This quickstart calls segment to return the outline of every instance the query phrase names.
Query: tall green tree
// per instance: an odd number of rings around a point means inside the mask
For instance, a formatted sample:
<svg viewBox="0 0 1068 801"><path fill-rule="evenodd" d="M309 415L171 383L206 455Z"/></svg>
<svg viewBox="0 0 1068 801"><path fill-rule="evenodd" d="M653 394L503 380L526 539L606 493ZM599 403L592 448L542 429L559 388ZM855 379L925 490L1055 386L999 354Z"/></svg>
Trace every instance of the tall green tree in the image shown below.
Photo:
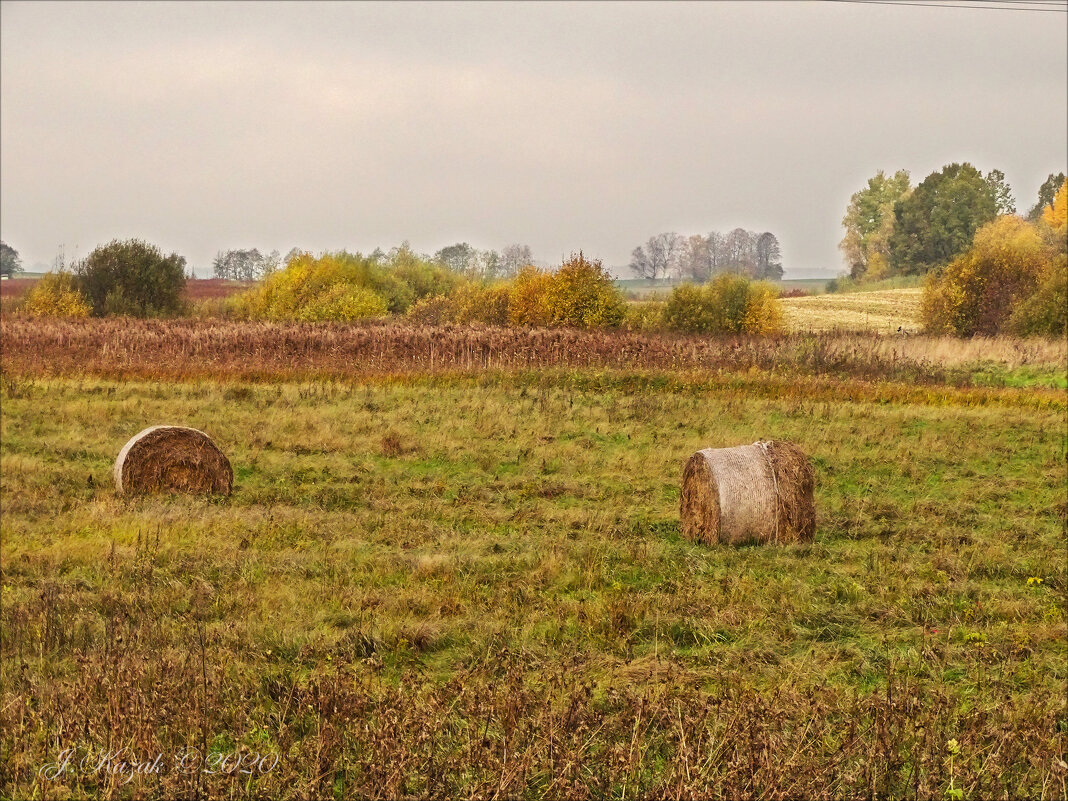
<svg viewBox="0 0 1068 801"><path fill-rule="evenodd" d="M995 169L988 172L985 179L994 197L998 215L1015 214L1016 210L1015 201L1011 190L1002 171Z"/></svg>
<svg viewBox="0 0 1068 801"><path fill-rule="evenodd" d="M851 277L858 280L864 278L876 279L886 277L889 253L889 241L894 225L894 205L908 194L911 188L909 172L901 169L889 177L881 170L867 182L867 186L852 195L842 223L846 233L839 245L849 267Z"/></svg>
<svg viewBox="0 0 1068 801"><path fill-rule="evenodd" d="M20 257L17 250L0 240L0 275L12 278L17 273L23 270Z"/></svg>
<svg viewBox="0 0 1068 801"><path fill-rule="evenodd" d="M889 241L890 267L895 274L918 275L947 264L970 245L977 229L997 217L1005 199L998 196L998 179L986 178L969 163L953 163L926 177L910 195L897 202L894 207L894 225Z"/></svg>

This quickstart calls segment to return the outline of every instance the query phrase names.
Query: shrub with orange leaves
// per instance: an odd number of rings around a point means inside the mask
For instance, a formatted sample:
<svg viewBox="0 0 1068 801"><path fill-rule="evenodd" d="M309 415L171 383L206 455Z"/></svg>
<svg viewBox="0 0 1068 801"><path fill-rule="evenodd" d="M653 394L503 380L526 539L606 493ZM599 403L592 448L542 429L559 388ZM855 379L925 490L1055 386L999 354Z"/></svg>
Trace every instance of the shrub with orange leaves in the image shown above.
<svg viewBox="0 0 1068 801"><path fill-rule="evenodd" d="M565 261L547 284L547 294L544 300L549 316L549 325L587 329L619 327L625 319L626 305L611 276L599 260L588 260L581 251Z"/></svg>
<svg viewBox="0 0 1068 801"><path fill-rule="evenodd" d="M509 321L512 325L531 327L544 327L550 325L552 317L548 304L549 290L553 281L553 273L531 266L525 266L517 274L511 283L509 305Z"/></svg>
<svg viewBox="0 0 1068 801"><path fill-rule="evenodd" d="M981 334L995 335L1004 325L1017 305L1035 292L1053 260L1053 255L1035 227L1016 215L1003 215L978 230L970 248L939 272L932 274L925 286L921 307L921 317L927 331L931 333L953 333L963 337Z"/></svg>

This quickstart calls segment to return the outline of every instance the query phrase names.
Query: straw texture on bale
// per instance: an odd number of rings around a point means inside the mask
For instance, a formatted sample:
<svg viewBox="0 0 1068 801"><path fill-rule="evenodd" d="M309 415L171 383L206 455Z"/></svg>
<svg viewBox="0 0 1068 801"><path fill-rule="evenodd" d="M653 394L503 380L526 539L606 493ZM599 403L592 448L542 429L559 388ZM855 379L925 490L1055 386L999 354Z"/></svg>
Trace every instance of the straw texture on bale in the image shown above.
<svg viewBox="0 0 1068 801"><path fill-rule="evenodd" d="M119 493L140 493L160 491L230 494L233 482L233 471L228 459L205 433L191 428L175 426L154 426L144 430L129 440L119 453L114 466L115 487Z"/></svg>
<svg viewBox="0 0 1068 801"><path fill-rule="evenodd" d="M781 543L813 541L815 531L815 511L813 497L815 474L809 459L797 445L783 441L762 441L750 445L697 451L686 463L683 474L680 512L682 532L688 539L706 544Z"/></svg>

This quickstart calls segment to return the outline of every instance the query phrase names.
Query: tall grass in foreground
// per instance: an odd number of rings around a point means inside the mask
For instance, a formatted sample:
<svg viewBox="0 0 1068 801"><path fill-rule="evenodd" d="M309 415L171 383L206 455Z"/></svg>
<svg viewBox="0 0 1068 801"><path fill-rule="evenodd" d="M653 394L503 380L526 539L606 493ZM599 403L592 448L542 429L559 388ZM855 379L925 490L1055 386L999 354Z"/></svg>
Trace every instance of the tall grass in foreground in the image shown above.
<svg viewBox="0 0 1068 801"><path fill-rule="evenodd" d="M226 379L338 378L388 374L538 370L543 369L610 370L724 373L757 370L787 381L795 377L822 376L928 384L970 384L976 371L984 373L983 383L1027 383L1064 388L1068 347L1063 340L996 338L883 337L861 334L799 334L776 337L712 337L618 332L447 326L250 323L223 321L105 319L80 321L10 319L0 320L0 334L4 345L0 361L5 371L33 375L88 375L172 379L204 377Z"/></svg>

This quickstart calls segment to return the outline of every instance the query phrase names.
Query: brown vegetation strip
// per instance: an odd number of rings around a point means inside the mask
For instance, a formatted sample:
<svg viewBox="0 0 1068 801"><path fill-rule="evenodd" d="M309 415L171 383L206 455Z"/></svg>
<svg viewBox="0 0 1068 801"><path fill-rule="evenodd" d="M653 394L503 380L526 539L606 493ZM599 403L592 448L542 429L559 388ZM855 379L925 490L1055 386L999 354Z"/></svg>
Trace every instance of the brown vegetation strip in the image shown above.
<svg viewBox="0 0 1068 801"><path fill-rule="evenodd" d="M222 279L187 279L185 286L185 296L187 300L194 301L217 298L223 298L248 289L253 286L253 282L240 282Z"/></svg>
<svg viewBox="0 0 1068 801"><path fill-rule="evenodd" d="M802 334L772 338L739 337L721 338L547 329L436 327L385 323L360 325L257 323L185 319L137 321L122 319L67 321L7 317L0 321L4 372L33 376L95 376L118 379L180 380L202 378L259 381L367 378L377 376L433 375L556 370L608 370L643 371L672 375L689 372L696 379L730 384L729 375L756 371L764 376L744 375L745 384L767 383L772 394L807 377L832 377L850 384L833 390L859 400L878 400L871 387L856 387L858 381L924 385L967 385L969 372L953 356L964 346L941 340L890 345L879 336ZM989 357L1007 365L1034 364L1047 368L1059 360L1063 345L1015 341L988 346ZM1027 394L1041 405L1062 404L1063 393L1030 389ZM1007 391L973 389L971 403L986 403L1007 395Z"/></svg>
<svg viewBox="0 0 1068 801"><path fill-rule="evenodd" d="M29 291L37 281L37 278L13 278L9 279L0 280L0 298L19 297Z"/></svg>
<svg viewBox="0 0 1068 801"><path fill-rule="evenodd" d="M440 684L412 671L398 683L383 679L362 655L376 648L370 641L336 657L336 665L303 678L273 670L239 674L218 658L215 642L195 630L188 653L143 654L121 643L78 658L78 669L39 687L33 674L14 669L0 701L0 727L5 760L0 786L16 796L94 794L101 775L73 770L48 783L37 775L41 766L57 761L56 744L86 753L105 745L134 759L165 753L169 761L159 775L133 777L132 796L228 798L235 794L277 798L526 797L575 798L646 798L941 798L951 780L968 798L1062 797L1066 773L1059 759L1066 745L1057 699L1006 699L994 708L963 708L943 689L910 685L907 677L888 674L886 688L869 694L784 686L771 694L740 688L723 676L719 691L701 692L665 661L655 681L598 688L576 678L582 664L535 664L506 650ZM250 775L177 770L169 758L193 745L206 754L213 723L239 741L269 730L272 742L262 750L281 755L274 770ZM960 754L950 773L946 747L954 739ZM54 629L47 629L43 648L56 649Z"/></svg>

